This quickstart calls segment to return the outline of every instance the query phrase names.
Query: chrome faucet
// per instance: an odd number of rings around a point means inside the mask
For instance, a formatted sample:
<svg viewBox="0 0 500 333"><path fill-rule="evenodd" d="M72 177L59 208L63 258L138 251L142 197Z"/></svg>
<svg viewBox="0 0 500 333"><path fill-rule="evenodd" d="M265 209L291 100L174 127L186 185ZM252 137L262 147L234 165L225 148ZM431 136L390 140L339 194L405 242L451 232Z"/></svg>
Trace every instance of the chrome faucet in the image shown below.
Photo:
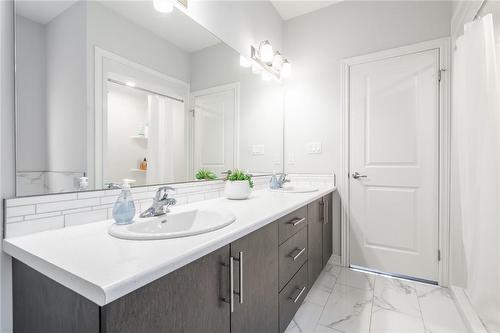
<svg viewBox="0 0 500 333"><path fill-rule="evenodd" d="M279 177L277 182L278 182L279 189L280 188L282 188L284 184L290 182L291 180L286 178L288 177L286 176L289 176L285 173L281 173Z"/></svg>
<svg viewBox="0 0 500 333"><path fill-rule="evenodd" d="M159 216L163 215L169 212L169 207L176 204L176 199L168 197L170 191L175 191L175 189L171 187L167 186L161 186L157 191L154 197L152 206L140 214L140 218Z"/></svg>

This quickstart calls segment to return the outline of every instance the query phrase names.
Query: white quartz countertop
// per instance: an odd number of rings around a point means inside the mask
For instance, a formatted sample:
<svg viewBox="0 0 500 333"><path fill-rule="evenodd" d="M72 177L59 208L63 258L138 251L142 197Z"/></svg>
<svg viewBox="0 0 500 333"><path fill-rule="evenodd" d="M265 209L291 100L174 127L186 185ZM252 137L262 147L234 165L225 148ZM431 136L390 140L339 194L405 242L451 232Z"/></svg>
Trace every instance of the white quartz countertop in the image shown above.
<svg viewBox="0 0 500 333"><path fill-rule="evenodd" d="M209 207L213 209L224 208L235 214L237 220L227 227L211 232L199 235L180 238L159 240L125 240L112 237L108 233L108 228L114 222L110 220L38 233L20 237L4 239L2 248L6 253L101 306L105 305L209 253L238 239L287 214L335 190L333 186L319 187L319 191L308 193L278 193L267 190L254 191L248 200L228 200L224 198L204 201L182 206L196 208Z"/></svg>

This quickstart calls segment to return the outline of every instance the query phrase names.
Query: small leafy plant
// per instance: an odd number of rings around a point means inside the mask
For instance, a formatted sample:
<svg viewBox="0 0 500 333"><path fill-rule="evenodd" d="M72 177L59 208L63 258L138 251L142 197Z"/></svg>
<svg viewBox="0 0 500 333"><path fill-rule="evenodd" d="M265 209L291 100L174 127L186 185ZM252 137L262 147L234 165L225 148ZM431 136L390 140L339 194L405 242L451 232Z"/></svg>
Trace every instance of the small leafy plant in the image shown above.
<svg viewBox="0 0 500 333"><path fill-rule="evenodd" d="M212 171L203 168L198 170L195 176L197 180L213 180L217 179L217 177Z"/></svg>
<svg viewBox="0 0 500 333"><path fill-rule="evenodd" d="M252 176L248 174L241 170L236 170L238 169L234 170L227 176L227 180L232 181L243 181L245 180L249 182L250 189L254 187L253 179L252 181Z"/></svg>

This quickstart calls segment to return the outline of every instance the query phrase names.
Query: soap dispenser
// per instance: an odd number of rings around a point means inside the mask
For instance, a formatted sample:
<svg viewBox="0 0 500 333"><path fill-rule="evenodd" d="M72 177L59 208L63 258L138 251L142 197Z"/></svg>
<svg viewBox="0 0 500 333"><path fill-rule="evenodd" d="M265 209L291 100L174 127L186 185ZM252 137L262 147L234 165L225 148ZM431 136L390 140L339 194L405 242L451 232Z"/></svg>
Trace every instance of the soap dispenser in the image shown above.
<svg viewBox="0 0 500 333"><path fill-rule="evenodd" d="M130 184L124 180L121 192L118 198L113 207L112 214L113 218L117 224L121 225L132 224L136 211L134 202L131 193L130 188Z"/></svg>
<svg viewBox="0 0 500 333"><path fill-rule="evenodd" d="M278 189L280 187L279 184L275 171L273 171L272 177L271 177L269 186L271 190L272 189Z"/></svg>

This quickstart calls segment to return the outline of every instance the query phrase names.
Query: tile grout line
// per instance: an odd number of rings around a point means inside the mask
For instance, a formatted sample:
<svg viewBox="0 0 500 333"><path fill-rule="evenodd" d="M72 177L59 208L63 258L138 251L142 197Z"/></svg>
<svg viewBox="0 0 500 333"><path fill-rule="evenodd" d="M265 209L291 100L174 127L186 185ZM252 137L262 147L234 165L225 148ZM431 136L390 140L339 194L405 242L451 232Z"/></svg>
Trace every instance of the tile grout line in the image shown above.
<svg viewBox="0 0 500 333"><path fill-rule="evenodd" d="M420 315L424 329L424 332L427 332L427 329L423 314L422 307L419 296L418 295L417 285L415 284L414 283L415 290L415 294L417 298L417 303L418 301Z"/></svg>
<svg viewBox="0 0 500 333"><path fill-rule="evenodd" d="M371 332L372 326L373 309L374 303L374 294L376 285L378 278L379 277L375 276L373 285L372 294L372 302L371 306L370 317L368 331Z"/></svg>

